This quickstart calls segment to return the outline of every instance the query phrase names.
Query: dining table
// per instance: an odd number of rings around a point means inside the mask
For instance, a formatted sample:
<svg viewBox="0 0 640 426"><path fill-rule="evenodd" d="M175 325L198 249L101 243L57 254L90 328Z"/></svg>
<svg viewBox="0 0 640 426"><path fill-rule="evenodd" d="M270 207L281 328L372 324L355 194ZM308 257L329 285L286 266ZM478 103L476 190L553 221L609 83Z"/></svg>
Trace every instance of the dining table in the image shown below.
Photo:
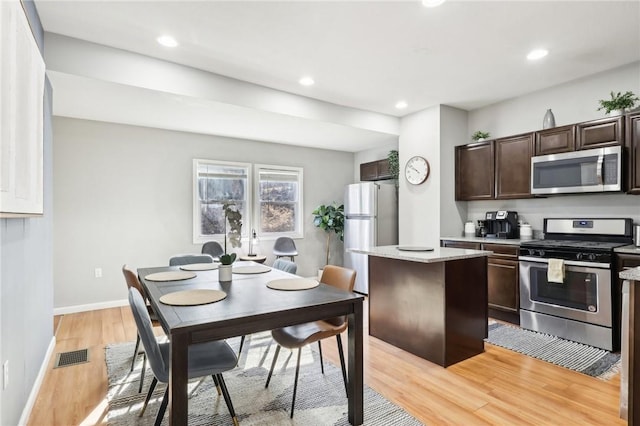
<svg viewBox="0 0 640 426"><path fill-rule="evenodd" d="M145 278L152 274L180 271L180 266L138 268L138 275L150 302L170 342L169 415L170 425L186 425L188 421L187 363L189 345L241 336L297 324L346 315L348 323L348 418L351 425L363 424L363 296L321 283L316 287L304 290L286 291L269 288L267 284L275 280L301 277L273 268L266 268L258 273L240 273L243 269L247 271L258 270L256 262L234 262L233 267L238 273L233 273L231 282L219 281L217 269L197 271L192 272L193 278L167 281L156 281ZM193 306L178 306L166 304L159 300L163 296L171 293L199 289L221 290L227 294L221 301Z"/></svg>

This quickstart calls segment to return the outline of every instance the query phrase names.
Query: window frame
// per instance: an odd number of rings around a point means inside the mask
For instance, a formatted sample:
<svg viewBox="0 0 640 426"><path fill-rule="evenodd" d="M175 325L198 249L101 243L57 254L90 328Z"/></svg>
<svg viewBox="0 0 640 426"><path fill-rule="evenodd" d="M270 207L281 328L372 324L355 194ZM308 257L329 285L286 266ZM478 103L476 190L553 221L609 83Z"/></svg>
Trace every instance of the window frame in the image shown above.
<svg viewBox="0 0 640 426"><path fill-rule="evenodd" d="M274 240L280 237L284 236L296 239L301 239L304 235L304 170L302 167L265 164L254 164L254 187L253 200L254 205L253 214L253 227L261 240ZM295 229L293 232L269 232L265 233L260 230L261 218L260 181L260 172L269 170L277 172L294 172L297 174L298 190L298 199L297 203L298 213L296 220Z"/></svg>
<svg viewBox="0 0 640 426"><path fill-rule="evenodd" d="M242 168L246 170L246 206L247 214L242 219L242 229L241 238L243 242L248 238L252 223L253 211L253 202L252 198L253 194L253 188L252 163L236 162L203 159L193 159L192 183L193 187L192 192L192 220L193 244L202 244L209 241L217 241L223 244L225 236L222 234L216 234L208 236L201 234L201 212L199 195L198 176L198 166L204 164L209 165Z"/></svg>

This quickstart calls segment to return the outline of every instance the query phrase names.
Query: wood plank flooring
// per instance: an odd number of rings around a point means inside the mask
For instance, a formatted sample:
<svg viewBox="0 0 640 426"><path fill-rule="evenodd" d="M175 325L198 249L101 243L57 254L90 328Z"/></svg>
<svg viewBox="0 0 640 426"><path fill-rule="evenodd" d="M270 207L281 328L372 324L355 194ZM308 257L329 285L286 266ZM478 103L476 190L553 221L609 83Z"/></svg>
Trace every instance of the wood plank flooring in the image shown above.
<svg viewBox="0 0 640 426"><path fill-rule="evenodd" d="M484 353L445 369L369 336L365 323L365 382L370 386L426 424L435 425L622 425L627 423L618 418L619 374L606 382L487 344ZM54 369L52 359L29 421L28 425L84 425L105 424L107 380L104 359L104 348L107 343L133 341L137 334L129 306L67 315L56 318L57 338L55 353L85 348L90 348L90 363ZM335 339L329 339L323 343L323 353L328 360L339 365Z"/></svg>

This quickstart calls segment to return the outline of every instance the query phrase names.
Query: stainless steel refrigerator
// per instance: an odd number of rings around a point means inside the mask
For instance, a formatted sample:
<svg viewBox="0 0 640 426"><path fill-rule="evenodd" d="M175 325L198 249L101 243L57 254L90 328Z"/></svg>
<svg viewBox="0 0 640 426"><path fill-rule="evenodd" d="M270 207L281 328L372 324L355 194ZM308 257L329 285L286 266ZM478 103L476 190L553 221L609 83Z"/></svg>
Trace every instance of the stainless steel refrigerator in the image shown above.
<svg viewBox="0 0 640 426"><path fill-rule="evenodd" d="M393 181L386 183L367 182L347 185L345 189L344 211L345 217L344 242L344 261L345 267L357 270L356 281L354 290L360 293L368 294L369 279L368 260L368 255L349 252L349 249L398 244L398 211L397 192Z"/></svg>

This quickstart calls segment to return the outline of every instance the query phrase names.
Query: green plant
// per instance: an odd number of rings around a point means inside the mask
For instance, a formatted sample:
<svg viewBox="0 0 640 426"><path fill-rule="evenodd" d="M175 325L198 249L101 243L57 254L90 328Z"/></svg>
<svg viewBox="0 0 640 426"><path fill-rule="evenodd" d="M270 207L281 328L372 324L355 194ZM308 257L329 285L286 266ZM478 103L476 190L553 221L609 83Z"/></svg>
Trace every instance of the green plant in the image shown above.
<svg viewBox="0 0 640 426"><path fill-rule="evenodd" d="M392 177L392 178L397 180L399 176L399 154L397 150L390 150L387 157L389 164L389 171Z"/></svg>
<svg viewBox="0 0 640 426"><path fill-rule="evenodd" d="M224 265L230 265L235 261L237 256L236 253L232 253L230 254L223 254L219 259L221 264Z"/></svg>
<svg viewBox="0 0 640 426"><path fill-rule="evenodd" d="M474 134L473 132L472 139L476 141L477 141L480 139L485 139L490 137L490 133L489 132L477 131Z"/></svg>
<svg viewBox="0 0 640 426"><path fill-rule="evenodd" d="M337 205L335 202L330 205L319 205L312 213L314 216L314 225L322 229L327 233L326 250L326 264L329 264L329 253L331 233L333 232L338 235L340 241L343 241L344 235L344 205Z"/></svg>
<svg viewBox="0 0 640 426"><path fill-rule="evenodd" d="M610 100L599 100L600 108L599 106L598 111L604 109L605 113L609 114L613 110L622 110L629 109L633 108L636 102L640 101L640 100L632 91L628 91L623 94L621 92L615 93L612 90L610 94L611 98Z"/></svg>
<svg viewBox="0 0 640 426"><path fill-rule="evenodd" d="M223 207L225 218L225 237L224 246L225 254L227 251L227 236L232 247L242 247L241 237L242 219L242 215L237 205L232 202L224 202ZM227 221L229 224L230 229L227 233Z"/></svg>

